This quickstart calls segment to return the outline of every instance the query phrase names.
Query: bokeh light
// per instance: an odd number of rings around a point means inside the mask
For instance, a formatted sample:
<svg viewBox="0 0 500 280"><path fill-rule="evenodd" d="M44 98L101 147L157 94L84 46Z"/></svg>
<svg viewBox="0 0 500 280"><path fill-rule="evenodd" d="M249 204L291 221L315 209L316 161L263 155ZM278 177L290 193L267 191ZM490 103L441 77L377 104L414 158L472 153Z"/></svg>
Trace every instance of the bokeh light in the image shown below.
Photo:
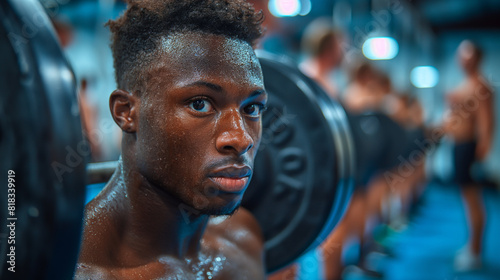
<svg viewBox="0 0 500 280"><path fill-rule="evenodd" d="M364 56L371 60L387 60L392 59L397 56L398 52L399 52L399 48L398 44L396 40L390 37L373 37L366 40L363 44L362 49Z"/></svg>
<svg viewBox="0 0 500 280"><path fill-rule="evenodd" d="M270 0L268 5L270 13L272 14L276 17L291 17L296 16L301 12L302 6L300 1L298 0Z"/></svg>
<svg viewBox="0 0 500 280"><path fill-rule="evenodd" d="M438 84L439 80L439 72L435 67L431 66L419 66L412 69L410 78L413 85L418 88L430 88L434 87Z"/></svg>

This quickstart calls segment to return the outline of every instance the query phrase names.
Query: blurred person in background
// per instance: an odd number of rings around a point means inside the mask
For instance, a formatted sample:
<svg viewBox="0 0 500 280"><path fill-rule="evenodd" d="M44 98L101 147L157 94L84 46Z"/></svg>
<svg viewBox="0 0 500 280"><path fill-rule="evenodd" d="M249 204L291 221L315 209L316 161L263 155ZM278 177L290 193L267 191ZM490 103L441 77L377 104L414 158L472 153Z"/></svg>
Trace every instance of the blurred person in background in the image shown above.
<svg viewBox="0 0 500 280"><path fill-rule="evenodd" d="M318 18L312 22L306 27L301 43L302 52L307 56L306 60L299 65L300 70L305 74L317 82L328 94L332 99L338 99L338 89L331 77L332 72L340 66L343 57L342 44L343 37L341 32L332 26L332 20L328 18Z"/></svg>
<svg viewBox="0 0 500 280"><path fill-rule="evenodd" d="M407 130L416 135L416 137L425 137L424 134L428 132L428 128L424 127L423 109L417 97L407 93L401 93L399 94L391 94L387 95L382 106L383 111L395 121ZM392 189L395 191L396 199L400 201L396 202L402 209L393 214L396 216L391 217L394 226L402 226L401 222L406 223L406 215L410 210L411 206L417 201L423 190L423 182L426 178L424 167L424 159L422 159L422 165L411 180L406 180L396 188Z"/></svg>
<svg viewBox="0 0 500 280"><path fill-rule="evenodd" d="M358 264L363 267L365 251L365 242L374 224L384 219L387 201L390 194L390 190L386 180L382 175L377 163L365 159L366 154L361 150L357 150L357 171L355 183L355 192L349 209L353 213L349 217L345 219L349 229L348 233L356 238L359 242L359 256ZM388 75L377 69L368 62L364 61L354 66L351 76L351 82L346 89L343 98L345 108L351 116L363 115L365 113L374 112L383 113L382 109L385 97L391 93L392 89L391 81Z"/></svg>
<svg viewBox="0 0 500 280"><path fill-rule="evenodd" d="M351 243L358 244L357 257L357 264L363 268L363 257L367 230L366 225L375 213L380 214L386 190L383 177L379 180L375 175L375 167L369 162L362 159L363 153L357 150L357 158L354 193L347 210L342 221L330 235L322 246L324 259L325 279L340 279L346 263L342 255ZM390 79L385 75L381 73L370 64L365 61L352 66L351 81L342 96L343 105L349 115L357 115L369 111L379 111L383 98L381 92L387 93L391 91Z"/></svg>
<svg viewBox="0 0 500 280"><path fill-rule="evenodd" d="M341 32L333 27L333 22L331 18L325 17L314 19L305 29L301 41L301 51L306 56L304 61L299 64L299 69L307 76L316 81L323 90L333 99L338 100L339 96L339 90L333 80L332 77L333 72L340 67L343 56L342 44L343 36ZM269 280L293 279L297 276L301 263L300 261L270 276ZM335 258L337 261L339 254L338 246L325 244L323 247L329 251L323 250L323 255L329 255L325 259ZM336 236L343 236L345 226L340 226L332 233ZM316 250L312 250L309 254L306 254L305 259L310 260L314 259L316 254ZM332 266L340 262L330 260L329 264ZM332 239L335 243L339 238L336 237ZM310 267L305 270L315 270ZM332 269L336 271L339 269Z"/></svg>
<svg viewBox="0 0 500 280"><path fill-rule="evenodd" d="M474 182L471 171L474 162L482 161L487 157L492 145L494 131L493 90L480 73L480 67L483 54L481 49L471 41L465 40L459 46L457 52L457 59L466 76L462 84L447 95L446 100L449 107L445 115L443 126L445 132L454 142L453 152L454 176L453 181L461 187L461 194L467 210L469 227L469 239L464 248L459 251L455 259L456 270L469 270L481 267L481 252L485 218L485 212L483 203L481 186Z"/></svg>
<svg viewBox="0 0 500 280"><path fill-rule="evenodd" d="M403 126L409 128L423 127L423 109L420 103L416 97L410 94L406 93L400 94L394 94L388 95L384 101L383 108L384 112L397 122Z"/></svg>
<svg viewBox="0 0 500 280"><path fill-rule="evenodd" d="M341 279L345 273L351 273L353 268L367 275L378 275L365 260L366 256L374 250L378 250L373 237L374 231L379 225L402 226L404 222L404 217L420 192L419 187L425 179L423 153L419 161L413 163L411 175L403 176L398 173L399 161L392 157L404 151L400 149L394 153L384 140L379 148L380 152L368 151L358 145L363 145L363 139L357 139L361 142L354 146L362 148L357 151L357 170L354 194L343 220L323 245L325 272L326 279ZM394 93L390 77L367 62L362 62L353 68L351 75L351 82L345 91L342 99L349 116L356 120L352 124L357 127L356 123L365 121L374 120L369 117L373 113L376 119L382 122L380 129L390 137L400 137L400 146L411 145L414 137L420 137L422 133L409 133L412 129L419 130L423 122L421 107L417 99ZM345 259L342 255L352 241L359 246L356 250L357 260ZM388 171L400 177L395 184L385 176ZM357 267L350 267L344 271L344 266L351 264L354 260ZM391 164L379 163L380 155Z"/></svg>
<svg viewBox="0 0 500 280"><path fill-rule="evenodd" d="M380 111L385 97L392 92L392 88L390 78L384 73L374 68L372 65L367 62L362 62L355 66L351 74L351 81L346 89L342 99L346 109L349 113L357 114L368 111Z"/></svg>

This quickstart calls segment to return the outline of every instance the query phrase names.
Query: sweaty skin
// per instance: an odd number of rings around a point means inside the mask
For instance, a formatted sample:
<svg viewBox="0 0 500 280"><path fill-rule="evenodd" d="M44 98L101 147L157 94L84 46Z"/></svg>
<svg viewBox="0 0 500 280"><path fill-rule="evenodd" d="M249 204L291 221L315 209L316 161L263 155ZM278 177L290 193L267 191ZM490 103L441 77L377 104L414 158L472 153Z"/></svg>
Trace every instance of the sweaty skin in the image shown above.
<svg viewBox="0 0 500 280"><path fill-rule="evenodd" d="M119 167L104 189L86 208L84 232L76 279L264 279L263 250L263 238L257 222L249 212L241 208L231 215L238 207L251 175L254 159L261 137L261 111L267 100L260 66L251 46L244 42L218 35L197 33L177 33L163 39L149 69L144 73L145 89L142 93L117 90L111 94L110 106L113 117L124 133L122 141L122 158Z"/></svg>

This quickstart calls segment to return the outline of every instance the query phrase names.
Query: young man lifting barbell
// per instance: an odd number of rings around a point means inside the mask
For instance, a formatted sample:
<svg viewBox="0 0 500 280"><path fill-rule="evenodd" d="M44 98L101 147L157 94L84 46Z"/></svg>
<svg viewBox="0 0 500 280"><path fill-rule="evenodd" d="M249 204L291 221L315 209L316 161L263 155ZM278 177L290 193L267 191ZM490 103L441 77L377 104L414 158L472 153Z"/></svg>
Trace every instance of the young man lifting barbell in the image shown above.
<svg viewBox="0 0 500 280"><path fill-rule="evenodd" d="M237 210L244 192L252 176L254 159L261 137L261 115L267 100L261 68L253 49L254 42L260 37L262 16L243 0L183 1L143 1L130 1L126 11L119 19L109 22L118 89L110 95L110 108L113 118L123 132L121 161L117 170L102 192L86 206L84 232L76 279L263 279L265 274L263 262L263 239L258 225L254 218L244 209Z"/></svg>

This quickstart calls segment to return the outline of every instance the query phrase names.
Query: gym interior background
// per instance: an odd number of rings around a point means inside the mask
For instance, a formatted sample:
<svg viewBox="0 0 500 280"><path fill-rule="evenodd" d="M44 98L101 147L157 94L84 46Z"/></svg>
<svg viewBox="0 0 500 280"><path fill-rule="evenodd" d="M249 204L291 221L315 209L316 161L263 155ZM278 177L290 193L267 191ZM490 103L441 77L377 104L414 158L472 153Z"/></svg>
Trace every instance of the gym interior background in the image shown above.
<svg viewBox="0 0 500 280"><path fill-rule="evenodd" d="M330 273L324 253L311 251L274 278L279 279L325 279L335 277L352 279L500 279L500 260L496 254L500 249L500 240L494 237L500 234L500 135L500 99L497 95L500 90L500 0L292 0L253 0L256 7L264 11L267 31L260 44L260 48L277 55L289 57L298 64L308 58L301 48L301 41L310 23L319 18L327 18L335 28L342 32L343 61L328 74L340 97L344 95L350 82L349 74L354 64L362 59L391 78L392 94L404 94L413 98L421 105L423 125L431 128L440 125L447 110L446 95L459 86L465 77L457 59L457 48L463 40L468 39L480 46L484 54L480 71L494 92L495 125L492 148L483 162L473 166L475 175L484 186L482 190L486 221L483 236L482 265L468 270L457 269L455 257L463 248L470 234L467 225L467 212L459 194L460 189L447 181L454 171L451 161L452 144L445 136L426 158L426 178L411 201L395 201L391 198L381 199L385 213L368 227L365 234L371 241L363 244L354 238L344 238L339 258L340 270ZM115 86L112 58L109 46L110 31L103 26L108 19L117 17L126 6L121 0L40 0L55 26L65 53L75 73L79 89L84 128L92 145L92 162L118 160L120 134L109 113L108 99ZM88 197L93 195L100 186L90 186Z"/></svg>
<svg viewBox="0 0 500 280"><path fill-rule="evenodd" d="M473 40L483 49L485 56L482 66L483 74L495 91L500 83L498 76L500 55L497 50L500 40L500 23L495 19L500 7L500 1L493 0L471 1L382 0L378 1L361 0L345 1L340 0L296 1L277 1L256 1L256 7L263 9L266 15L267 33L261 44L262 48L273 53L290 56L298 62L304 59L300 46L301 38L308 23L319 17L333 17L334 26L341 29L347 39L342 48L346 54L344 64L348 64L349 60L362 55L364 42L371 37L390 37L396 40L395 53L394 58L373 60L372 63L388 74L397 92L408 92L418 98L424 108L425 122L433 125L441 120L445 107L444 95L460 83L463 74L456 60L456 50L460 42L465 39ZM117 130L108 113L107 96L115 87L111 53L109 47L109 30L103 27L108 19L117 17L124 8L124 3L120 1L50 0L41 0L50 15L55 20L65 39L63 43L65 52L80 82L84 81L89 103L95 111L95 138L101 141L102 149L94 156L96 161L116 160L118 151L116 143L108 139L119 139ZM436 79L435 84L419 86L411 83L411 71L417 66L433 66L437 71L424 72L430 80ZM499 182L500 157L491 156L500 154L500 145L496 144L486 162L485 167L490 176ZM332 76L340 89L345 88L348 80L345 68L339 68L332 72ZM496 129L495 139L499 139L500 130ZM497 97L496 107L500 102Z"/></svg>

